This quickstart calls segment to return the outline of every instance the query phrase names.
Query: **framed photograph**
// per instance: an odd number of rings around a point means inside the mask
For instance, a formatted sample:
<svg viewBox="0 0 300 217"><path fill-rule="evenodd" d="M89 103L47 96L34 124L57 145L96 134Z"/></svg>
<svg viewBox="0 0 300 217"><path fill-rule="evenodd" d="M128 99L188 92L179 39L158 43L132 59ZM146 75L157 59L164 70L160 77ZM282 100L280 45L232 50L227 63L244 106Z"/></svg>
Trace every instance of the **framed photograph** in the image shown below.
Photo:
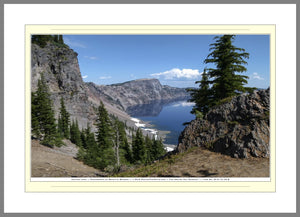
<svg viewBox="0 0 300 217"><path fill-rule="evenodd" d="M26 150L26 192L275 192L275 156L276 151L275 130L275 25L25 25L26 59Z"/></svg>

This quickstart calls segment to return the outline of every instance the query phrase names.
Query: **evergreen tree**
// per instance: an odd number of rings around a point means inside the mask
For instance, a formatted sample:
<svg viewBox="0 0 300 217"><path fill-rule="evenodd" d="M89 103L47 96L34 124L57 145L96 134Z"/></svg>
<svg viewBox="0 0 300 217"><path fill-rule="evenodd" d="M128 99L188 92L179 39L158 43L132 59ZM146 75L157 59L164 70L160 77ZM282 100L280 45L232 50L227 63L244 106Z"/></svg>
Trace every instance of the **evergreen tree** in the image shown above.
<svg viewBox="0 0 300 217"><path fill-rule="evenodd" d="M191 113L196 115L198 117L204 115L208 112L209 108L212 103L212 91L209 87L209 83L208 76L205 69L202 75L202 77L201 81L197 81L194 83L200 83L199 88L199 89L194 88L188 89L186 90L190 92L191 92L191 99L188 101L192 102L195 102L195 105L192 110Z"/></svg>
<svg viewBox="0 0 300 217"><path fill-rule="evenodd" d="M97 147L97 143L95 139L95 136L93 132L91 132L91 130L89 126L87 126L87 128L83 131L85 136L85 145L83 145L87 148L85 149L91 149L91 147Z"/></svg>
<svg viewBox="0 0 300 217"><path fill-rule="evenodd" d="M124 157L126 161L127 162L129 163L133 163L132 151L129 143L127 139L127 136L126 139L122 140L124 141L123 145L122 149L123 147L124 153Z"/></svg>
<svg viewBox="0 0 300 217"><path fill-rule="evenodd" d="M119 125L118 126L118 131L119 129L121 143L120 145L122 153L121 157L124 158L124 161L121 162L128 163L132 163L132 152L129 144L128 141L125 129L126 127L126 123L125 123L118 121Z"/></svg>
<svg viewBox="0 0 300 217"><path fill-rule="evenodd" d="M53 38L54 42L58 43L59 41L59 36L57 35L53 35Z"/></svg>
<svg viewBox="0 0 300 217"><path fill-rule="evenodd" d="M54 114L54 111L48 88L42 73L40 81L38 79L37 91L34 93L32 93L32 133L36 134L37 137L42 140L42 144L48 145L52 147L55 145L59 146L63 144L59 135L57 131Z"/></svg>
<svg viewBox="0 0 300 217"><path fill-rule="evenodd" d="M132 163L132 154L127 138L125 128L125 124L117 119L118 118L114 118L114 138L113 143L114 141L114 146L117 163L117 167L118 167L122 164L125 164Z"/></svg>
<svg viewBox="0 0 300 217"><path fill-rule="evenodd" d="M31 95L31 128L32 136L37 138L40 139L41 139L41 133L39 120L38 99L36 93L37 92L32 92Z"/></svg>
<svg viewBox="0 0 300 217"><path fill-rule="evenodd" d="M222 99L240 94L242 92L251 91L256 88L243 87L247 82L248 77L247 76L236 74L248 71L244 65L248 63L244 60L249 58L249 53L245 52L245 49L236 47L232 44L235 37L234 35L224 35L222 36L217 36L214 38L217 42L210 44L210 50L211 52L203 62L207 64L214 64L216 68L205 69L202 75L202 80L195 82L200 84L198 89L187 89L191 94L190 102L195 102L195 105L191 113L195 114L197 117L201 117L208 112L209 108L219 103Z"/></svg>
<svg viewBox="0 0 300 217"><path fill-rule="evenodd" d="M111 123L108 113L104 106L103 102L101 100L99 107L98 106L96 125L97 130L96 135L96 139L98 144L101 149L105 149L111 147L112 147L111 134L112 134Z"/></svg>
<svg viewBox="0 0 300 217"><path fill-rule="evenodd" d="M115 130L114 131L113 136L114 138L112 139L114 151L115 153L116 165L119 169L120 165L120 145L121 141L119 127L119 122L116 118L113 123L113 126Z"/></svg>
<svg viewBox="0 0 300 217"><path fill-rule="evenodd" d="M208 68L208 75L211 80L213 96L213 101L217 102L225 98L237 95L242 92L246 92L252 89L242 86L247 83L248 77L243 75L239 75L235 73L242 73L248 70L246 68L244 65L248 63L244 60L249 58L249 53L245 52L245 49L241 48L235 47L232 43L235 37L234 35L225 35L221 36L217 36L214 38L217 42L210 44L211 48L210 49L211 53L207 57L203 63L210 64L214 64L217 68Z"/></svg>
<svg viewBox="0 0 300 217"><path fill-rule="evenodd" d="M61 98L60 105L61 105L60 110L58 122L58 130L61 136L68 139L70 136L70 115L67 111L65 106L63 98Z"/></svg>
<svg viewBox="0 0 300 217"><path fill-rule="evenodd" d="M47 44L47 42L54 40L53 36L49 35L32 35L31 38L31 42L38 45L42 48L44 48Z"/></svg>
<svg viewBox="0 0 300 217"><path fill-rule="evenodd" d="M85 130L83 129L80 133L80 138L82 145L84 149L87 149L87 144L86 131L90 128L88 127L89 128Z"/></svg>
<svg viewBox="0 0 300 217"><path fill-rule="evenodd" d="M64 44L63 36L61 35L58 36L58 41L60 44Z"/></svg>
<svg viewBox="0 0 300 217"><path fill-rule="evenodd" d="M144 162L145 156L145 145L143 136L142 132L140 128L137 129L136 134L133 141L132 146L133 159L135 163L140 163Z"/></svg>
<svg viewBox="0 0 300 217"><path fill-rule="evenodd" d="M153 144L151 140L148 135L146 135L145 140L145 164L149 164L154 160L153 149Z"/></svg>
<svg viewBox="0 0 300 217"><path fill-rule="evenodd" d="M99 159L97 161L101 163L99 163L99 167L103 169L104 168L109 165L114 165L115 160L113 147L112 138L112 131L110 117L109 119L108 113L104 106L103 102L100 102L97 113L96 128L97 128L96 135L96 139L98 146L97 155Z"/></svg>
<svg viewBox="0 0 300 217"><path fill-rule="evenodd" d="M70 138L71 142L77 145L77 146L81 146L83 145L82 142L81 133L78 125L78 121L77 120L75 121L73 120L70 127Z"/></svg>
<svg viewBox="0 0 300 217"><path fill-rule="evenodd" d="M96 161L99 160L97 155L98 151L97 149L98 149L94 134L95 133L92 133L89 126L87 126L87 127L84 131L84 128L80 133L81 136L80 136L82 144L83 145L79 147L79 149L77 157L78 159L83 161L86 164L92 166L96 168L99 168L98 164L99 165L100 163Z"/></svg>
<svg viewBox="0 0 300 217"><path fill-rule="evenodd" d="M155 160L164 155L166 152L164 148L164 147L163 143L161 139L155 139L155 137L153 137L152 142L152 156L153 160Z"/></svg>

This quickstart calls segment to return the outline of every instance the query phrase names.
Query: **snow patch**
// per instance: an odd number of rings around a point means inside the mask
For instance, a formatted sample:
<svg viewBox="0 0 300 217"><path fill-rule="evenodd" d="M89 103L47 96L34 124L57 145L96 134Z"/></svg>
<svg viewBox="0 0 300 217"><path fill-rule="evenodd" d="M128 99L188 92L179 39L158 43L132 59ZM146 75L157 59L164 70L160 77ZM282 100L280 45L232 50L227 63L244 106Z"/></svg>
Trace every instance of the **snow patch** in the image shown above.
<svg viewBox="0 0 300 217"><path fill-rule="evenodd" d="M132 121L139 123L141 121L139 119L135 118L131 118Z"/></svg>
<svg viewBox="0 0 300 217"><path fill-rule="evenodd" d="M168 152L170 152L174 150L174 148L166 147L165 146L165 150Z"/></svg>

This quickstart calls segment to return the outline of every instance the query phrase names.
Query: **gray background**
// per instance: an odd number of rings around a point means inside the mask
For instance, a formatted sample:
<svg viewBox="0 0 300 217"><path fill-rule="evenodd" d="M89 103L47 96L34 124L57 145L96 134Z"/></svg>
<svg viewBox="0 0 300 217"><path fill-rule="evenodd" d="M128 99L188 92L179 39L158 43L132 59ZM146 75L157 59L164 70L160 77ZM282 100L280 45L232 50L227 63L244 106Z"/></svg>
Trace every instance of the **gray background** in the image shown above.
<svg viewBox="0 0 300 217"><path fill-rule="evenodd" d="M299 202L298 198L299 194L299 158L297 158L297 213L195 213L191 214L181 213L176 214L170 213L159 214L159 213L154 214L150 213L128 213L124 214L108 213L95 213L91 214L83 213L75 213L77 214L66 213L4 213L4 139L4 34L0 34L0 39L1 54L0 63L0 100L1 104L0 109L0 141L1 143L0 148L1 158L0 162L1 176L0 182L1 190L0 216L19 216L30 217L41 216L45 217L54 216L73 216L77 217L82 216L116 216L133 217L140 216L144 217L149 216L168 216L172 217L181 216L206 216L211 217L215 216L230 217L240 216L244 217L255 216L299 216ZM1 12L0 23L2 32L4 33L4 4L33 4L46 3L69 4L74 3L78 4L82 3L85 4L106 3L113 4L111 3L141 4L147 4L151 3L164 4L190 4L194 3L205 4L241 4L239 3L248 4L297 4L297 12L299 11L299 4L300 0L251 0L253 1L245 0L172 0L99 0L55 0L1 0L0 8ZM300 82L299 73L299 32L299 13L297 13L297 84ZM299 126L299 104L300 87L297 85L297 132L297 147L299 144L299 137L300 133ZM297 155L300 156L298 146L297 149ZM282 206L288 201L282 201Z"/></svg>

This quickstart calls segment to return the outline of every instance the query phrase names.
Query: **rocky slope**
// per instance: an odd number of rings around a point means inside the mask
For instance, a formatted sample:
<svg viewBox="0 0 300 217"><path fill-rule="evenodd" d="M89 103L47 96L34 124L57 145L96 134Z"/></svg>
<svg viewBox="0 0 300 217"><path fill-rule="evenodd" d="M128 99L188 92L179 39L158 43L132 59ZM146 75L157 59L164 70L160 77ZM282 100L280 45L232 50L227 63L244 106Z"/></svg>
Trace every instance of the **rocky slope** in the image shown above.
<svg viewBox="0 0 300 217"><path fill-rule="evenodd" d="M265 90L255 91L251 94L243 94L233 98L230 101L211 109L203 119L198 119L194 120L184 129L179 138L179 144L177 148L177 152L183 152L192 147L196 146L201 147L205 147L213 151L238 158L259 157L269 157L270 125L269 115L270 111L270 96L269 89Z"/></svg>
<svg viewBox="0 0 300 217"><path fill-rule="evenodd" d="M78 147L67 140L64 140L65 146L59 147L50 148L40 144L38 140L32 140L31 145L31 177L95 177L104 176L106 174L94 168L90 167L75 159Z"/></svg>
<svg viewBox="0 0 300 217"><path fill-rule="evenodd" d="M172 87L165 85L161 85L158 79L140 79L117 84L109 85L96 85L92 83L87 84L89 88L91 93L95 95L102 94L109 101L113 104L117 105L119 109L129 112L130 108L139 105L149 104L153 102L169 102L182 99L186 99L190 96L184 88L178 88Z"/></svg>

